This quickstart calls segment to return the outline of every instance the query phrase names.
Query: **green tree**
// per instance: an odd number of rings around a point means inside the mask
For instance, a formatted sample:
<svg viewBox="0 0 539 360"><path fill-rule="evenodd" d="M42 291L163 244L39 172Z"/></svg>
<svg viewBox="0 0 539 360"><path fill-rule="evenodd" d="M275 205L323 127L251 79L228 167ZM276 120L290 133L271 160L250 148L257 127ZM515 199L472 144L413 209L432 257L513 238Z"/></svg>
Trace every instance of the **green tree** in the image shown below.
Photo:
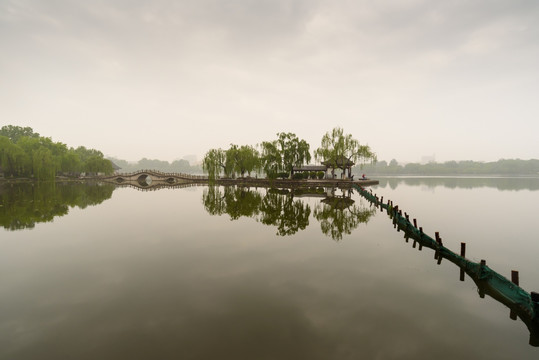
<svg viewBox="0 0 539 360"><path fill-rule="evenodd" d="M18 176L22 171L22 165L24 161L25 153L18 145L13 143L8 137L4 136L0 136L0 166L3 170L4 174L8 176Z"/></svg>
<svg viewBox="0 0 539 360"><path fill-rule="evenodd" d="M261 161L262 167L267 176L272 179L276 178L278 174L282 168L282 157L280 152L277 146L277 141L271 142L262 142L261 146L262 150Z"/></svg>
<svg viewBox="0 0 539 360"><path fill-rule="evenodd" d="M262 142L262 165L265 171L270 177L274 177L279 171L285 171L291 174L294 166L300 166L311 161L311 156L309 151L310 145L304 140L298 138L294 133L277 133L278 139L271 142Z"/></svg>
<svg viewBox="0 0 539 360"><path fill-rule="evenodd" d="M243 178L246 172L250 175L251 171L258 170L260 162L260 156L258 151L254 147L246 145L239 147L237 145L231 144L231 147L226 151L225 172L227 175L231 175L234 177L237 172Z"/></svg>
<svg viewBox="0 0 539 360"><path fill-rule="evenodd" d="M98 173L113 174L114 170L110 161L102 157L96 156L92 156L86 160L83 164L83 168L84 172L97 174Z"/></svg>
<svg viewBox="0 0 539 360"><path fill-rule="evenodd" d="M210 180L213 180L220 176L221 171L225 170L226 156L225 151L219 148L220 149L212 149L207 152L204 157L203 162L203 171L207 172Z"/></svg>
<svg viewBox="0 0 539 360"><path fill-rule="evenodd" d="M376 162L376 155L372 151L368 145L361 145L358 140L354 139L351 134L344 134L343 128L337 127L330 132L328 132L322 137L321 146L315 152L315 158L328 163L334 169L339 168L344 171L348 161L363 164L367 162L367 161Z"/></svg>
<svg viewBox="0 0 539 360"><path fill-rule="evenodd" d="M28 127L23 127L11 125L5 125L0 130L0 136L4 136L9 138L13 143L17 143L21 137L28 137L39 138L39 134L34 132L32 128Z"/></svg>

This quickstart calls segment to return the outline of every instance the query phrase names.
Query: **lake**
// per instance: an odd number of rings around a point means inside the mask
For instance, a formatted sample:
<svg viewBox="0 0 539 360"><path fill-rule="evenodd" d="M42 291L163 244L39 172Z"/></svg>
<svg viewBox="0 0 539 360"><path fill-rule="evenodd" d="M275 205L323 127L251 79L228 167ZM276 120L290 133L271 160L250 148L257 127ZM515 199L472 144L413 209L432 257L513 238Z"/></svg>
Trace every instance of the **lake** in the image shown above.
<svg viewBox="0 0 539 360"><path fill-rule="evenodd" d="M539 348L530 345L530 332L522 320L511 320L508 307L488 296L481 298L472 279L459 280L459 268L445 260L438 266L431 249L414 247L393 226L390 218L355 192L319 188L297 191L256 188L245 189L201 186L147 191L96 183L82 184L3 185L0 189L0 342L0 359L409 359L487 358L492 359L538 359ZM376 194L392 201L418 221L428 235L439 231L445 246L458 253L461 241L467 243L467 258L477 261L485 258L489 267L509 278L512 269L520 272L520 286L527 291L539 291L539 239L535 228L539 189L539 178L380 178L380 185L371 187Z"/></svg>

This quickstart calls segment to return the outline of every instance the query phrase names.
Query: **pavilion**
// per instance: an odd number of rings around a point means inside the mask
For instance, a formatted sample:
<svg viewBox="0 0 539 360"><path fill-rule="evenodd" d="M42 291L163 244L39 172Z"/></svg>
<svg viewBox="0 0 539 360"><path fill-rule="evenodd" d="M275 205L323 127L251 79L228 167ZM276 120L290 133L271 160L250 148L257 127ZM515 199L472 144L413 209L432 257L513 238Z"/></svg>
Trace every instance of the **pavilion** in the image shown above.
<svg viewBox="0 0 539 360"><path fill-rule="evenodd" d="M298 167L293 167L292 174L295 172L315 172L322 171L326 173L326 179L327 177L327 170L331 167L331 178L335 178L335 169L339 168L343 170L343 176L348 170L348 178L351 178L351 168L356 164L344 156L342 155L338 157L336 161L330 160L323 161L321 165L306 165Z"/></svg>

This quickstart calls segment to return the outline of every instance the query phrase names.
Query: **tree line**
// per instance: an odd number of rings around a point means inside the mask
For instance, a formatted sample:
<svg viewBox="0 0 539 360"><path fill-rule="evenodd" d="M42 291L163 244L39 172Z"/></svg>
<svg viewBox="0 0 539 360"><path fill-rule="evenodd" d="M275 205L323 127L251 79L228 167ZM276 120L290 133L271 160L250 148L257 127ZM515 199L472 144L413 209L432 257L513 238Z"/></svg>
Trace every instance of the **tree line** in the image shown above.
<svg viewBox="0 0 539 360"><path fill-rule="evenodd" d="M219 148L210 149L205 155L203 161L203 170L208 173L210 179L219 178L223 173L225 177L250 176L252 172L259 173L263 172L268 178L287 178L293 175L293 167L300 167L311 162L310 145L303 139L298 138L295 133L277 133L277 139L270 141L264 141L256 146L231 144L227 150ZM336 169L345 170L348 161L364 164L369 161L376 162L376 156L369 146L361 144L349 134L345 134L342 128L337 127L325 134L322 139L320 147L313 152L316 160L321 161L331 168L333 173Z"/></svg>
<svg viewBox="0 0 539 360"><path fill-rule="evenodd" d="M112 157L107 158L121 169L121 172L127 173L150 169L170 173L175 173L198 174L202 173L202 167L199 165L191 165L189 161L184 159L176 160L170 162L162 160L143 158L134 163Z"/></svg>
<svg viewBox="0 0 539 360"><path fill-rule="evenodd" d="M40 181L49 180L53 181L57 175L78 175L82 173L99 173L112 174L114 170L111 162L105 158L100 151L82 146L74 148L60 142L54 142L51 138L41 136L31 128L8 125L0 128L0 168L5 177L29 177Z"/></svg>
<svg viewBox="0 0 539 360"><path fill-rule="evenodd" d="M539 159L524 160L518 159L503 159L493 162L461 161L449 161L442 163L437 163L433 162L427 164L409 163L401 166L394 158L388 163L385 161L379 161L374 164L367 164L361 169L356 167L353 171L357 172L361 171L376 175L511 175L509 176L518 175L539 176Z"/></svg>

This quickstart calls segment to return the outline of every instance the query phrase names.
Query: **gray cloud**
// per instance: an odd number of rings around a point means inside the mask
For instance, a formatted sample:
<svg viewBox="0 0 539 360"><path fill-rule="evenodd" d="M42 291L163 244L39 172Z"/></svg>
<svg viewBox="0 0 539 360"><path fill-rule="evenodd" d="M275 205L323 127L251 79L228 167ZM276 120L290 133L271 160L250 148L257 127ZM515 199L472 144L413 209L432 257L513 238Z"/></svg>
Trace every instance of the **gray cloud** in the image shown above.
<svg viewBox="0 0 539 360"><path fill-rule="evenodd" d="M317 147L323 133L338 125L375 149L381 158L417 161L422 155L436 153L438 160L460 159L491 160L501 157L539 157L533 135L539 130L536 120L539 110L533 95L538 93L539 60L538 27L539 5L534 1L388 1L372 3L365 1L158 1L4 1L0 6L0 41L4 55L0 60L0 115L5 123L28 126L67 144L97 147L108 154L135 160L143 156L173 159L188 153L203 154L208 148L237 143L254 144L273 137L277 131L293 131Z"/></svg>

